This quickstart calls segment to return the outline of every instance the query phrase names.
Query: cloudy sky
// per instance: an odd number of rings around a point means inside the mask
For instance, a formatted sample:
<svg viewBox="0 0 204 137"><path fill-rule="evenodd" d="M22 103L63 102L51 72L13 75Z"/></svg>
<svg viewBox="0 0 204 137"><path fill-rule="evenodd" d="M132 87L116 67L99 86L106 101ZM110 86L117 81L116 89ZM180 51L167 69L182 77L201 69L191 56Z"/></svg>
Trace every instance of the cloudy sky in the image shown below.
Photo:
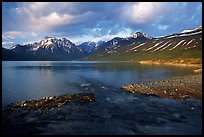
<svg viewBox="0 0 204 137"><path fill-rule="evenodd" d="M50 36L59 38L66 37L74 43L77 44L87 41L95 41L103 40L105 41L117 36L122 37L126 37L135 32L140 31L155 37L180 32L186 29L193 29L201 25L202 25L202 2L14 2L2 2L2 45L7 48L14 44L23 44L31 42L38 42L46 36Z"/></svg>

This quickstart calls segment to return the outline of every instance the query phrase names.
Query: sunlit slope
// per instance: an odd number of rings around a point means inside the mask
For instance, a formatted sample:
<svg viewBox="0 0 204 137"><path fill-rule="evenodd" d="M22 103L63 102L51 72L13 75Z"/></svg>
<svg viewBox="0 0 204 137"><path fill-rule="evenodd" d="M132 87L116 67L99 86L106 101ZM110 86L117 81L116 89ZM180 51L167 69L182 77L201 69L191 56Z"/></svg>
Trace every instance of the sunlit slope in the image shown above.
<svg viewBox="0 0 204 137"><path fill-rule="evenodd" d="M201 63L202 59L202 29L201 31L197 31L192 33L180 34L175 34L164 37L156 38L151 40L140 42L134 43L127 45L120 45L120 48L107 50L102 52L99 54L92 55L85 59L90 60L113 60L128 61L132 61L153 60L169 60L186 59L191 59L191 60L193 64L193 60L197 63Z"/></svg>

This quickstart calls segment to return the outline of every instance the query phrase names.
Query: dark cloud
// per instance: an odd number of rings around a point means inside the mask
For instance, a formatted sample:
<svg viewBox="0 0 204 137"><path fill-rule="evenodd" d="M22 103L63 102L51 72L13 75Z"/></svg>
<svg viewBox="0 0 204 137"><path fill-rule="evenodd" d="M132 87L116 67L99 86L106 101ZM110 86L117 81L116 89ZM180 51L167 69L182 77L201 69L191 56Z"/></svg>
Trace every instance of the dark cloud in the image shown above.
<svg viewBox="0 0 204 137"><path fill-rule="evenodd" d="M18 3L3 2L2 17L2 30L5 37L5 33L11 32L28 33L28 32L39 33L39 37L36 37L37 40L40 37L49 34L53 34L60 37L63 36L79 39L82 37L91 37L87 40L95 39L99 39L99 37L108 38L117 34L124 34L124 32L134 32L138 31L138 30L151 35L155 37L157 36L166 35L184 30L185 29L192 29L202 24L202 2L180 2L156 3L130 2L132 3L124 2L85 2L81 3L79 2L73 3L67 2L51 3L53 2L45 3L27 3L18 2Z"/></svg>

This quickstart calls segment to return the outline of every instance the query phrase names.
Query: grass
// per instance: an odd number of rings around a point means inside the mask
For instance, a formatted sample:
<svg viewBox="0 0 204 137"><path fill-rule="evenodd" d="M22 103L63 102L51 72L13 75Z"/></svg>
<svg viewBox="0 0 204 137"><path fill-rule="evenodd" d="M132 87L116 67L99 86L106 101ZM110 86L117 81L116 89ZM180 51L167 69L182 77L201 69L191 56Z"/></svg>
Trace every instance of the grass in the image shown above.
<svg viewBox="0 0 204 137"><path fill-rule="evenodd" d="M175 44L184 39L187 41L189 41L193 39L195 39L196 40L188 45L189 46L193 46L197 43L198 46L195 48L187 49L186 51L185 46L169 51L171 50L155 51L157 52L147 51L143 51L143 47L144 48L146 49L155 45L154 40L151 40L146 43L145 46L140 47L136 52L130 51L132 52L125 52L132 48L139 44L139 43L134 44L136 45L122 45L121 48L117 49L117 52L112 54L108 54L102 49L98 50L95 54L89 56L84 60L103 61L135 61L154 60L159 60L165 62L181 63L186 64L202 64L202 40L199 40L202 38L202 34L199 34L199 35L184 37L173 38L169 40ZM165 43L164 41L168 41L169 39L166 40L162 38L161 39L156 42L158 42L162 41Z"/></svg>

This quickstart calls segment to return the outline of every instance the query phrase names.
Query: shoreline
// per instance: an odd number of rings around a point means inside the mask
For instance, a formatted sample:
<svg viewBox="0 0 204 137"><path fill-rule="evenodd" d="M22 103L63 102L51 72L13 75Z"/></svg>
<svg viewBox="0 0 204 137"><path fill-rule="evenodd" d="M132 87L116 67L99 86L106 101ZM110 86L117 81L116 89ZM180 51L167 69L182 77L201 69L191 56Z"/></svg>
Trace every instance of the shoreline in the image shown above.
<svg viewBox="0 0 204 137"><path fill-rule="evenodd" d="M175 77L167 79L160 80L158 81L144 82L136 84L126 85L121 87L122 90L135 94L140 93L138 94L154 95L165 98L178 99L178 100L183 99L192 98L197 99L202 101L202 75L200 72L199 74L195 74L187 75L179 77Z"/></svg>
<svg viewBox="0 0 204 137"><path fill-rule="evenodd" d="M137 61L141 64L145 64L158 65L169 65L176 66L191 67L197 67L202 69L202 64L198 64L186 63L180 63L168 62L164 62L160 60L144 60L142 61Z"/></svg>

